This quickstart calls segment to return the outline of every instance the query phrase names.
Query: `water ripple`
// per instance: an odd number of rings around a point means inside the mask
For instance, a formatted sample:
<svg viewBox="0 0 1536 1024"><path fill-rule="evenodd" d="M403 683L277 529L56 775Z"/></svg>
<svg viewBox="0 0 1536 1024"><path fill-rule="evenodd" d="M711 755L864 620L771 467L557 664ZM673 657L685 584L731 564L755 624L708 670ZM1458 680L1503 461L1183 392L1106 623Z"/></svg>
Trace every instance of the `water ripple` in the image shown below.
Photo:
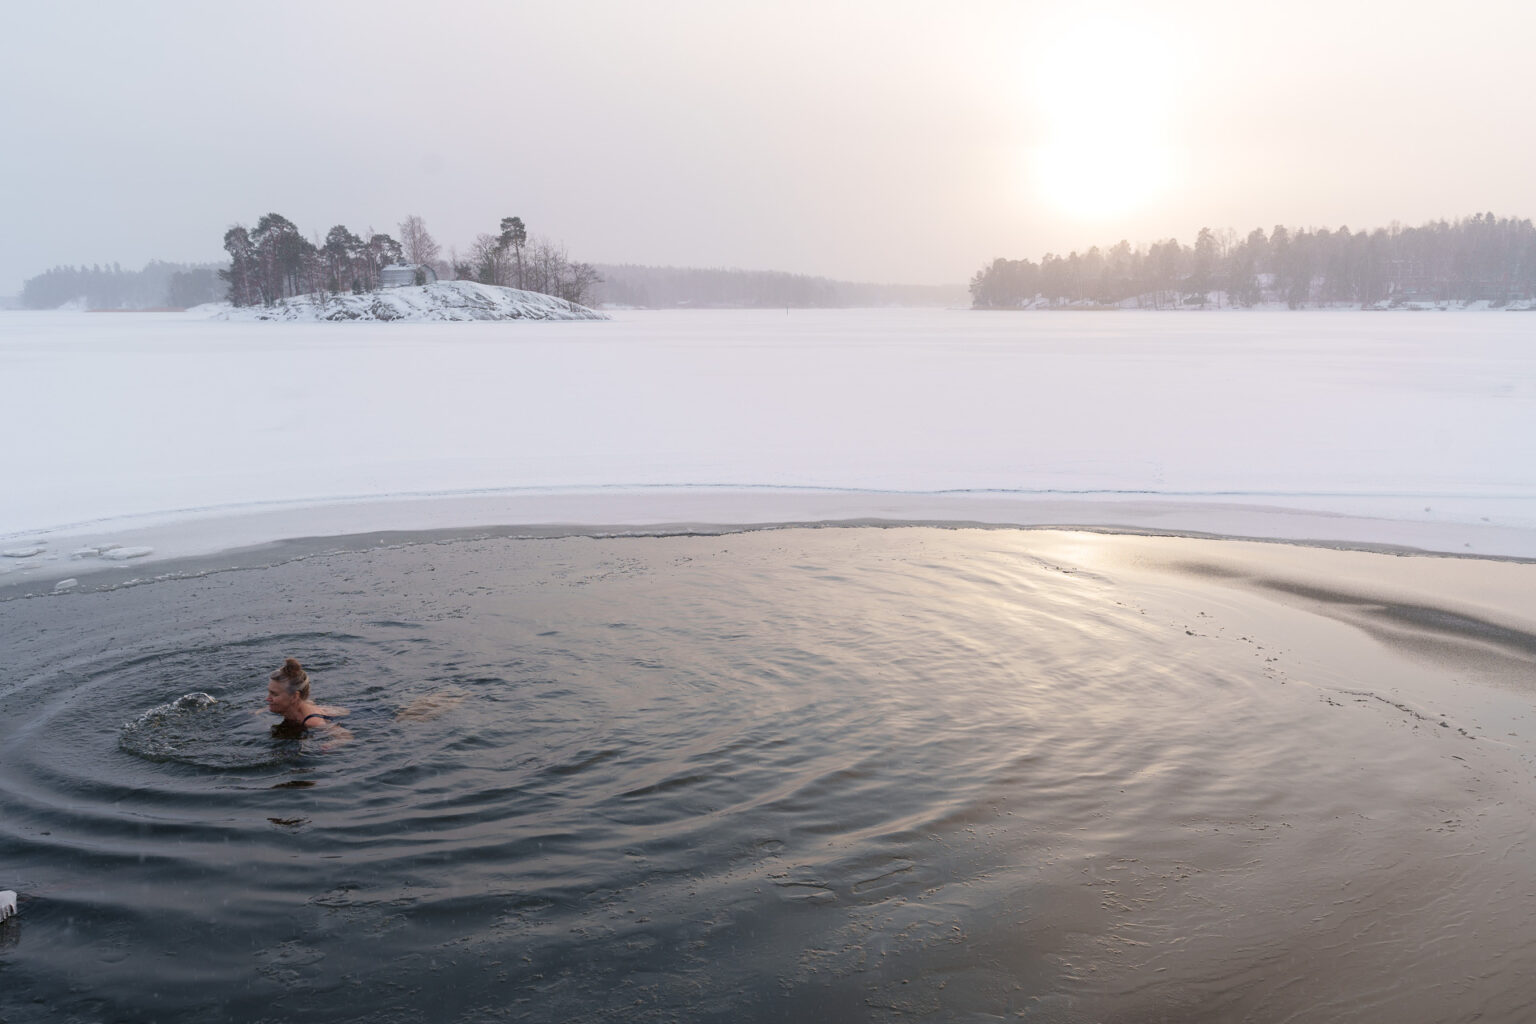
<svg viewBox="0 0 1536 1024"><path fill-rule="evenodd" d="M266 1020L515 1019L978 1019L1011 1014L1045 1020L1195 1018L1194 991L1223 1007L1310 1005L1287 978L1343 992L1292 959L1294 934L1366 977L1402 947L1369 945L1451 909L1433 887L1470 899L1496 883L1475 863L1485 853L1526 883L1523 837L1468 813L1431 726L1381 701L1320 717L1319 689L1289 685L1220 623L1242 608L1166 582L1142 586L1031 548L1040 538L913 529L622 540L476 541L324 556L253 572L3 605L9 719L0 727L0 768L8 782L0 858L26 895L21 938L0 948L8 980L0 1009L12 1023L75 1018ZM262 703L266 673L291 654L306 662L321 702L349 706L353 743L275 735ZM1488 970L1487 1017L1495 1020L1536 955L1527 937ZM1364 993L1330 1009L1343 1016L1399 1004ZM1425 944L1461 937L1473 920L1440 917ZM1428 947L1410 957L1427 972L1445 969ZM1237 906L1270 931L1233 922Z"/></svg>

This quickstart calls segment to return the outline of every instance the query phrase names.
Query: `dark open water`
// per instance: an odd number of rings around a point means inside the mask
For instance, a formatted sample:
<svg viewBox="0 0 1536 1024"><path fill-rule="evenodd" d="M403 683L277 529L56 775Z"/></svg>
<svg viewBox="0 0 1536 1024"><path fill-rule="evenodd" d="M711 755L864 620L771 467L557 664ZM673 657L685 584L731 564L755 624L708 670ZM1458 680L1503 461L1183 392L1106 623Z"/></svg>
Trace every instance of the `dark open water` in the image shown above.
<svg viewBox="0 0 1536 1024"><path fill-rule="evenodd" d="M313 557L267 568L0 604L1 887L23 892L21 917L0 928L0 1021L981 1020L1520 1020L1536 995L1528 805L1497 810L1507 792L1468 788L1467 773L1507 770L1381 701L1333 714L1351 677L1298 679L1252 629L1253 610L1189 581L1142 589L1035 554L1030 535L1005 531L790 530L719 537L458 541ZM307 664L318 700L355 708L352 745L274 738L261 708L266 674L291 654ZM433 693L449 698L437 718L397 721L392 710Z"/></svg>

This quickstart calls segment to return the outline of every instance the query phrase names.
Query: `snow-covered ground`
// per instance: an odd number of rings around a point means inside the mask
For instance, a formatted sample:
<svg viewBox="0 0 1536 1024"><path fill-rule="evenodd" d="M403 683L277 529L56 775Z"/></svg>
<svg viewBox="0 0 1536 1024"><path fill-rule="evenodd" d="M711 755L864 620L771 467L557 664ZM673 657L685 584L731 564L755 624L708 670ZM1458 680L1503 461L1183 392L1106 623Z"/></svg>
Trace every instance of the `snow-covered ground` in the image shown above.
<svg viewBox="0 0 1536 1024"><path fill-rule="evenodd" d="M178 314L0 313L0 370L8 415L0 462L0 572L61 577L124 558L147 561L288 537L433 527L529 523L628 525L891 519L1110 526L1408 546L1465 553L1536 556L1536 317L1511 313L984 313L958 310L621 312L605 322L390 323L227 323Z"/></svg>
<svg viewBox="0 0 1536 1024"><path fill-rule="evenodd" d="M449 281L417 286L391 288L364 294L313 294L284 299L272 306L235 307L225 303L196 307L190 314L222 320L301 321L445 321L556 320L605 319L605 315L551 295L467 281Z"/></svg>

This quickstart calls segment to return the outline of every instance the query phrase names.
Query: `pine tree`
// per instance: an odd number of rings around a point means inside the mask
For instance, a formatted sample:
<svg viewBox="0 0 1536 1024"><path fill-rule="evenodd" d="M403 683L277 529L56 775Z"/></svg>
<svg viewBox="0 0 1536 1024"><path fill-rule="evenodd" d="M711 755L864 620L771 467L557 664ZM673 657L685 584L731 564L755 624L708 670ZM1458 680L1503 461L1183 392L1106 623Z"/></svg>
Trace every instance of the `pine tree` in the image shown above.
<svg viewBox="0 0 1536 1024"><path fill-rule="evenodd" d="M498 240L503 250L510 248L514 255L515 275L515 287L521 289L525 287L525 278L523 258L523 250L527 240L527 230L520 217L513 216L503 218L500 224L501 230Z"/></svg>
<svg viewBox="0 0 1536 1024"><path fill-rule="evenodd" d="M1209 291L1212 289L1219 255L1215 236L1209 227L1202 227L1197 236L1190 264L1190 273L1186 284L1189 295L1197 300L1202 309L1207 303Z"/></svg>
<svg viewBox="0 0 1536 1024"><path fill-rule="evenodd" d="M326 282L331 291L350 291L355 294L363 291L362 282L356 264L363 246L362 240L343 225L338 224L332 227L326 236L321 252L326 269Z"/></svg>
<svg viewBox="0 0 1536 1024"><path fill-rule="evenodd" d="M231 263L228 269L220 271L220 276L229 284L228 301L237 306L253 305L258 301L256 251L248 232L244 227L238 225L229 229L224 236L224 249L230 254Z"/></svg>

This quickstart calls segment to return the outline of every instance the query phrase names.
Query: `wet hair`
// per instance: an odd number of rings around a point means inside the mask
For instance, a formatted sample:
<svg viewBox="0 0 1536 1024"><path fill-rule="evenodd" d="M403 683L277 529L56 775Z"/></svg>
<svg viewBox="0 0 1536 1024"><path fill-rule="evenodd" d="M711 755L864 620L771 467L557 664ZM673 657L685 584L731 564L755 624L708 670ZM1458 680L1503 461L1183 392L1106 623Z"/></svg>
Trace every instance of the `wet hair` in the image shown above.
<svg viewBox="0 0 1536 1024"><path fill-rule="evenodd" d="M269 676L270 680L280 682L287 690L290 695L294 695L304 700L308 700L310 692L309 677L297 659L291 657L286 659L282 667Z"/></svg>

